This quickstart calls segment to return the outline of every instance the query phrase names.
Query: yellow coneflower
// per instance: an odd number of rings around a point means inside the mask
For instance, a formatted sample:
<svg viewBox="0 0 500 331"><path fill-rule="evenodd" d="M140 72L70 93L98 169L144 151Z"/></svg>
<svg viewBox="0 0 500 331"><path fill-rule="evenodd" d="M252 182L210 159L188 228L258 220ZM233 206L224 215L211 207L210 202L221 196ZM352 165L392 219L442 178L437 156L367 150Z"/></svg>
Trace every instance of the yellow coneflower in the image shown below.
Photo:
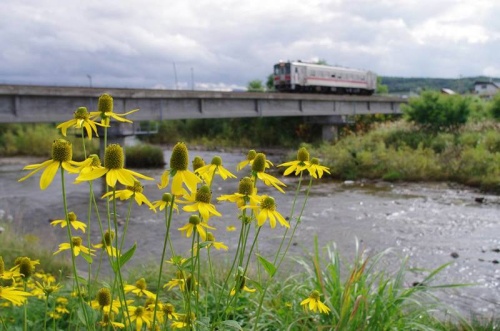
<svg viewBox="0 0 500 331"><path fill-rule="evenodd" d="M147 289L147 284L145 280L145 278L140 278L142 279L137 280L135 284L136 285L132 285L128 284L124 286L124 289L125 293L131 292L135 294L140 297L143 295L147 296L149 298L156 298L156 295Z"/></svg>
<svg viewBox="0 0 500 331"><path fill-rule="evenodd" d="M170 206L179 213L179 210L177 205L174 201L173 205L172 205L173 199L173 195L169 193L164 193L161 200L155 201L153 203L153 208L157 208L161 211L162 211L168 206Z"/></svg>
<svg viewBox="0 0 500 331"><path fill-rule="evenodd" d="M140 109L135 109L127 112L123 114L118 114L113 112L113 99L111 95L104 93L99 97L98 102L98 111L90 113L90 118L95 119L93 118L101 117L101 124L105 126L109 126L111 117L120 122L132 123L132 121L127 119L123 117L133 113Z"/></svg>
<svg viewBox="0 0 500 331"><path fill-rule="evenodd" d="M141 331L144 323L149 328L151 325L152 321L152 317L153 317L150 311L149 311L143 307L139 306L135 307L136 306L130 306L128 307L128 311L130 318L131 322L135 322L136 326L136 331Z"/></svg>
<svg viewBox="0 0 500 331"><path fill-rule="evenodd" d="M34 170L19 180L19 182L23 181L30 177L39 171L44 169L40 179L40 186L41 190L45 190L52 182L58 170L61 167L70 173L78 173L81 167L87 165L90 161L77 162L72 160L72 144L68 141L64 139L56 139L52 145L52 159L51 159L39 164L26 165L22 170Z"/></svg>
<svg viewBox="0 0 500 331"><path fill-rule="evenodd" d="M60 225L62 229L63 228L65 227L69 224L68 223L76 230L81 230L85 234L86 224L78 220L76 214L73 212L69 212L68 215L68 221L61 219L52 221L50 224L54 226Z"/></svg>
<svg viewBox="0 0 500 331"><path fill-rule="evenodd" d="M236 204L238 208L241 208L247 204L253 205L257 205L260 201L260 197L256 194L256 190L254 187L254 182L252 178L248 177L245 177L240 180L238 187L238 192L230 195L222 195L216 199L222 201L227 201L232 202Z"/></svg>
<svg viewBox="0 0 500 331"><path fill-rule="evenodd" d="M31 294L13 287L4 287L0 286L0 299L2 299L6 300L10 302L14 305L19 306L23 305Z"/></svg>
<svg viewBox="0 0 500 331"><path fill-rule="evenodd" d="M83 253L89 256L90 255L94 255L95 250L85 247L81 238L79 237L72 237L72 243L73 247L71 247L71 243L63 243L59 244L59 248L54 254L53 252L54 255L59 253L65 250L71 250L72 248L72 253L76 256L77 256L81 253Z"/></svg>
<svg viewBox="0 0 500 331"><path fill-rule="evenodd" d="M210 203L212 195L209 186L204 185L195 192L185 197L185 200L178 201L181 203L190 203L185 206L182 209L187 212L199 212L203 220L203 221L207 221L212 216L222 216L216 209L214 205Z"/></svg>
<svg viewBox="0 0 500 331"><path fill-rule="evenodd" d="M102 124L97 123L90 119L90 115L86 107L79 107L74 113L74 118L58 125L56 129L61 129L62 136L66 136L67 130L72 127L79 129L85 129L87 133L88 139L92 139L92 133L94 132L96 137L98 135L97 130L97 126Z"/></svg>
<svg viewBox="0 0 500 331"><path fill-rule="evenodd" d="M126 186L134 186L137 177L148 180L154 180L152 178L124 168L124 155L122 147L117 144L112 144L106 147L104 159L104 168L97 168L92 171L85 173L81 173L76 179L77 182L94 180L105 175L106 175L106 182L108 186L115 187L117 181Z"/></svg>
<svg viewBox="0 0 500 331"><path fill-rule="evenodd" d="M308 298L305 299L300 303L306 311L309 310L313 312L320 311L318 312L323 313L327 314L330 312L330 308L327 307L324 303L320 301L320 294L317 290L313 290L315 291L312 291Z"/></svg>
<svg viewBox="0 0 500 331"><path fill-rule="evenodd" d="M172 180L171 193L176 196L182 196L187 192L183 187L184 184L190 192L195 192L197 185L202 180L195 174L188 170L188 151L186 145L180 141L174 146L170 160L170 169L165 171L162 175L160 184L158 184L158 188L161 189L165 188L169 183L171 176Z"/></svg>
<svg viewBox="0 0 500 331"><path fill-rule="evenodd" d="M127 200L133 197L136 202L140 207L143 203L147 205L155 212L157 212L153 205L142 192L143 192L143 187L139 181L134 181L134 185L130 186L126 186L126 189L122 190L116 190L114 193L115 197L119 198L121 200ZM110 197L110 200L113 200L113 193L112 191L103 195L101 198Z"/></svg>
<svg viewBox="0 0 500 331"><path fill-rule="evenodd" d="M312 158L308 170L311 176L315 178L322 178L324 172L330 174L329 169L328 167L320 165L319 162L320 161L316 158Z"/></svg>
<svg viewBox="0 0 500 331"><path fill-rule="evenodd" d="M302 147L298 150L297 155L297 160L288 162L278 165L278 167L288 167L285 171L283 175L286 176L292 173L294 171L296 176L305 170L310 166L309 158L309 154L306 148Z"/></svg>
<svg viewBox="0 0 500 331"><path fill-rule="evenodd" d="M228 178L236 178L236 176L227 170L222 164L222 160L220 156L216 156L212 159L211 164L203 166L194 171L199 174L205 181L209 186L217 173L224 181Z"/></svg>
<svg viewBox="0 0 500 331"><path fill-rule="evenodd" d="M279 190L281 193L285 193L283 189L279 186L287 186L275 177L266 173L265 174L266 164L266 156L262 153L258 153L255 158L252 165L252 174L256 177L263 181L267 186L272 186Z"/></svg>
<svg viewBox="0 0 500 331"><path fill-rule="evenodd" d="M248 165L251 166L253 165L253 162L257 154L258 153L254 150L249 150L249 152L248 152L245 160L238 163L237 167L237 171L239 171L241 170ZM268 160L266 160L265 164L265 168L269 168L269 167L273 166L272 162Z"/></svg>
<svg viewBox="0 0 500 331"><path fill-rule="evenodd" d="M213 230L215 230L216 229L212 227L207 224L207 223L202 221L198 216L194 215L192 215L189 219L188 223L182 227L177 229L180 231L185 233L186 237L190 237L192 235L193 231L196 231L204 242L206 239L206 233L205 228Z"/></svg>
<svg viewBox="0 0 500 331"><path fill-rule="evenodd" d="M276 209L276 204L274 198L267 196L263 196L259 205L257 206L245 206L244 208L258 209L257 222L258 226L262 226L268 218L271 228L274 228L276 225L276 219L283 226L289 228L289 224L286 220Z"/></svg>

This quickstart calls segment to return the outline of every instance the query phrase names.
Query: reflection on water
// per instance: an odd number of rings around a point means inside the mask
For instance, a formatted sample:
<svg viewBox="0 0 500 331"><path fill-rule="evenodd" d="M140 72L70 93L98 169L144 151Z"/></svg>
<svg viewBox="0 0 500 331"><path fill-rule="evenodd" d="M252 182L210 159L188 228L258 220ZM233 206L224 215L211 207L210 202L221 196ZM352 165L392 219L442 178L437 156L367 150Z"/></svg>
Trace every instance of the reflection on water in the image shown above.
<svg viewBox="0 0 500 331"><path fill-rule="evenodd" d="M354 253L356 238L369 255L393 248L395 253L393 260L387 261L389 271L399 267L402 256L410 256L409 267L433 269L445 263L452 263L442 272L440 280L447 283L473 283L477 285L446 292L443 296L444 300L465 311L472 309L480 313L492 313L500 310L500 212L500 200L498 196L484 195L474 190L451 184L405 184L349 182L345 183L322 181L314 185L291 251L291 255L303 255L311 251L314 236L318 236L321 245L335 242L342 256L348 258ZM65 233L53 228L48 224L51 219L63 218L59 177L43 192L39 190L39 176L35 176L19 184L16 180L23 176L22 167L34 160L20 162L9 164L4 161L0 167L0 208L12 217L13 226L24 232L36 234L44 244L53 249L62 241L66 240ZM154 214L144 206L133 210L127 237L127 245L138 244L134 264L157 260L160 255L165 227L162 213ZM211 220L218 241L223 241L231 248L235 248L237 241L233 233L226 233L225 228L230 225L239 226L234 205L226 203L218 203L217 208L224 216ZM87 215L88 186L84 184L76 185L71 184L67 187L69 208L79 215ZM291 210L293 194L297 184L297 178L281 178L287 185L287 195L267 188L259 188L259 194L270 194L276 199L279 211L285 215ZM189 157L202 156L208 163L215 154L221 156L225 166L239 176L243 173L236 173L235 165L245 158L244 154L201 152L192 152ZM282 228L271 231L266 224L266 231L262 231L263 239L259 247L263 254L271 253L279 244ZM239 180L215 180L213 188L214 195L235 193ZM154 182L143 182L146 196L152 201L162 198ZM187 250L190 242L173 231L174 245ZM414 272L407 281L409 285L424 278L424 273ZM118 208L119 218L123 220L127 212L127 203L120 202ZM182 214L174 220L173 228L177 229L188 220ZM164 170L143 170L144 174L158 179ZM98 230L96 225L91 231L93 238L98 238ZM282 161L271 156L273 163ZM165 154L167 162L170 157L168 150ZM95 188L96 195L100 195L100 188ZM75 176L68 176L70 184Z"/></svg>

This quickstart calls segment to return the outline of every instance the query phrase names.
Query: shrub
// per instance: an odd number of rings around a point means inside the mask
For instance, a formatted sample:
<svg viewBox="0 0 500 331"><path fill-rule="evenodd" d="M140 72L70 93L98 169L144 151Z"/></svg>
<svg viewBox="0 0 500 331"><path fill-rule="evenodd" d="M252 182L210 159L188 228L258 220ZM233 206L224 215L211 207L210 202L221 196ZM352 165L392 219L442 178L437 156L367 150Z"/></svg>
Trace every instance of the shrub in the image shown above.
<svg viewBox="0 0 500 331"><path fill-rule="evenodd" d="M166 164L164 158L163 150L161 148L151 145L141 144L136 146L126 147L126 167L137 168L162 168Z"/></svg>
<svg viewBox="0 0 500 331"><path fill-rule="evenodd" d="M458 95L445 95L432 91L427 91L422 93L419 97L414 98L410 98L408 104L401 107L407 119L415 123L425 129L435 132L445 129L445 130L456 129L466 123L471 109L471 99Z"/></svg>

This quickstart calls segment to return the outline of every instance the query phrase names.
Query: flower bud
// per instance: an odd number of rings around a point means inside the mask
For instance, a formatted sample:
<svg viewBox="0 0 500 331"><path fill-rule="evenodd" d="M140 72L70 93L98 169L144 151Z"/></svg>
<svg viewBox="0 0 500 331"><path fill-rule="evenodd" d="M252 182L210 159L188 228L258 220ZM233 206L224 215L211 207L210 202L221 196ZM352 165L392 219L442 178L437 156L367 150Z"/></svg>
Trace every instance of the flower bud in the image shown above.
<svg viewBox="0 0 500 331"><path fill-rule="evenodd" d="M68 162L72 160L72 144L68 141L64 139L58 139L53 142L52 149L52 159L55 161L64 162Z"/></svg>
<svg viewBox="0 0 500 331"><path fill-rule="evenodd" d="M238 188L238 193L243 194L241 195L249 196L253 194L254 186L254 181L249 177L245 177L240 180Z"/></svg>
<svg viewBox="0 0 500 331"><path fill-rule="evenodd" d="M104 163L105 168L110 169L122 169L124 166L124 154L123 150L121 146L117 144L112 144L108 146L105 148Z"/></svg>
<svg viewBox="0 0 500 331"><path fill-rule="evenodd" d="M107 112L113 112L113 99L111 96L111 95L105 93L100 96L98 100L98 111L102 113L100 114L103 114Z"/></svg>
<svg viewBox="0 0 500 331"><path fill-rule="evenodd" d="M187 170L188 166L188 152L187 148L185 144L181 142L179 142L174 146L170 160L170 166L172 170L177 170L182 171Z"/></svg>
<svg viewBox="0 0 500 331"><path fill-rule="evenodd" d="M97 293L96 298L97 302L98 302L100 307L102 307L109 306L111 303L111 294L109 289L107 288L101 288Z"/></svg>
<svg viewBox="0 0 500 331"><path fill-rule="evenodd" d="M207 185L203 185L198 189L196 193L195 200L197 202L210 203L212 195L210 189Z"/></svg>
<svg viewBox="0 0 500 331"><path fill-rule="evenodd" d="M305 147L301 147L298 151L297 156L297 160L302 162L309 161L309 153Z"/></svg>

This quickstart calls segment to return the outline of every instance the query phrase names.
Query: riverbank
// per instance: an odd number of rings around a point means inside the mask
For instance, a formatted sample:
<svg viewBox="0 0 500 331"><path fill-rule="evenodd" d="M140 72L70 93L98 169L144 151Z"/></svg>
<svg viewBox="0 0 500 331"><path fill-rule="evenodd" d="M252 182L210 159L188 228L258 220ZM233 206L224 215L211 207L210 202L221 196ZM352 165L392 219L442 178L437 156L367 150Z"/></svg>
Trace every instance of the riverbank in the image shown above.
<svg viewBox="0 0 500 331"><path fill-rule="evenodd" d="M442 299L460 311L476 313L489 316L500 309L500 270L498 262L500 258L500 219L500 198L461 185L449 183L393 183L378 181L372 182L354 181L350 182L320 181L313 185L310 197L290 252L291 256L309 256L315 236L322 247L334 242L341 255L348 261L352 259L358 239L368 257L390 248L393 252L393 259L386 262L387 271L400 265L401 258L409 256L409 267L415 268L406 282L407 286L423 280L426 270L432 270L446 263L451 263L438 277L439 283L458 283L475 285L443 292ZM8 161L2 160L0 167L0 207L13 217L12 223L18 231L41 238L40 243L53 250L66 239L64 233L49 225L49 220L63 218L60 190L60 180L56 177L52 185L44 192L38 190L39 175L20 183L16 181L24 174L21 167L34 160L29 158L15 158ZM144 205L133 209L131 216L126 244L128 248L136 242L138 249L129 266L136 267L157 262L164 234L164 222L161 213L153 213ZM216 208L223 216L214 218L217 239L229 246L230 251L235 249L237 242L232 233L224 231L227 226L240 227L233 204L217 203ZM70 184L67 189L69 207L78 215L87 215L88 186ZM286 196L273 190L263 189L259 194L271 194L275 197L279 211L286 215L292 207L292 195L297 183L297 178L278 176L287 185ZM210 161L214 155L220 156L225 166L232 171L245 156L241 153L213 152L192 150L189 157L199 156ZM278 244L283 229L278 227L272 231L266 226L259 249L264 256L272 254ZM214 197L223 194L231 194L237 190L237 180L218 181L214 183L213 191ZM162 196L154 181L144 181L144 194L152 201L157 200ZM176 229L184 221L180 219L174 228L173 237L174 245L182 250L189 250L189 241L179 235ZM127 213L128 202L118 202L119 218L121 225ZM141 172L158 180L164 170L148 169ZM90 232L94 238L99 236L99 230L95 223ZM170 150L165 150L165 159L170 160ZM219 257L224 260L226 253L219 253ZM271 161L278 162L276 157L270 157ZM99 196L99 188L94 191Z"/></svg>

